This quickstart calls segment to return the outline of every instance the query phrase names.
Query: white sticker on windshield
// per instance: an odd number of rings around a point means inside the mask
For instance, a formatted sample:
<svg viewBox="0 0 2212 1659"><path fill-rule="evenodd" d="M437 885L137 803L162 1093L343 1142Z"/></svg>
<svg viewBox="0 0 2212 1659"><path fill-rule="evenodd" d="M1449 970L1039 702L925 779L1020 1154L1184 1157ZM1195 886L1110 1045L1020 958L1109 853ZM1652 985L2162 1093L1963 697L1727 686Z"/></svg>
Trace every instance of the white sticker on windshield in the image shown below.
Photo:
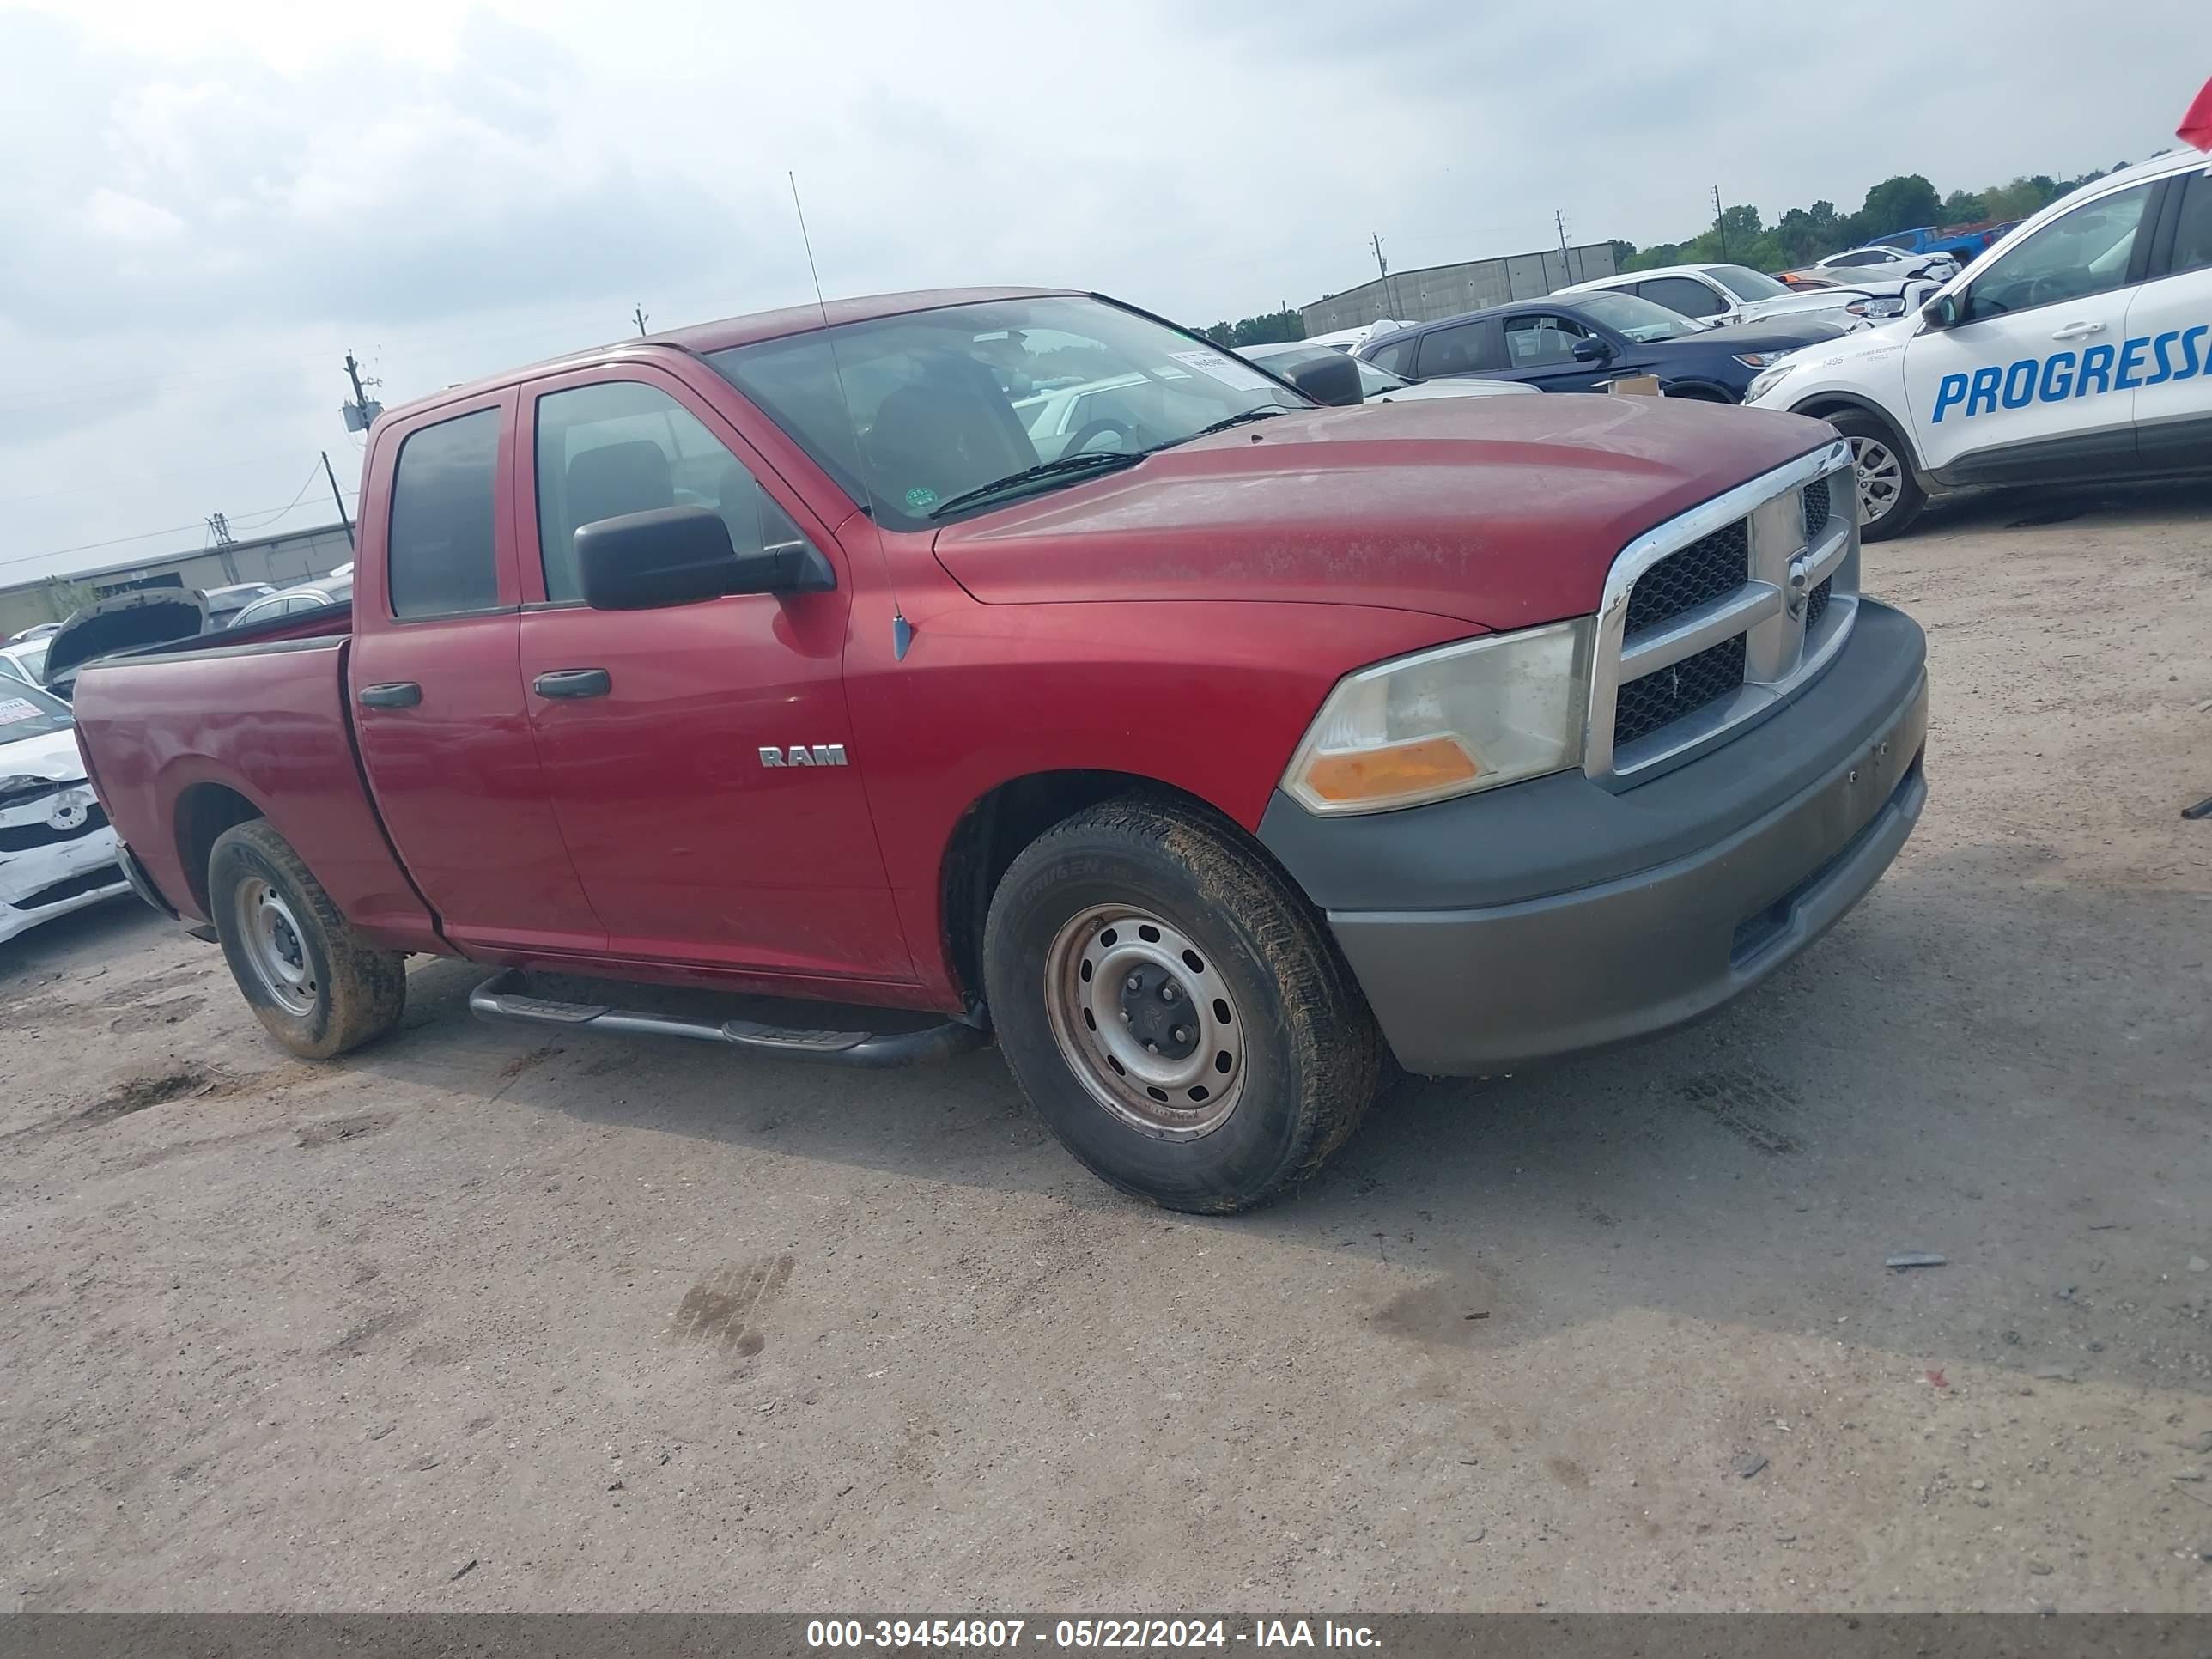
<svg viewBox="0 0 2212 1659"><path fill-rule="evenodd" d="M27 699L18 698L0 698L0 724L11 723L39 717L43 712Z"/></svg>
<svg viewBox="0 0 2212 1659"><path fill-rule="evenodd" d="M1261 391L1273 389L1273 383L1249 367L1218 352L1200 349L1169 353L1172 358L1236 390Z"/></svg>

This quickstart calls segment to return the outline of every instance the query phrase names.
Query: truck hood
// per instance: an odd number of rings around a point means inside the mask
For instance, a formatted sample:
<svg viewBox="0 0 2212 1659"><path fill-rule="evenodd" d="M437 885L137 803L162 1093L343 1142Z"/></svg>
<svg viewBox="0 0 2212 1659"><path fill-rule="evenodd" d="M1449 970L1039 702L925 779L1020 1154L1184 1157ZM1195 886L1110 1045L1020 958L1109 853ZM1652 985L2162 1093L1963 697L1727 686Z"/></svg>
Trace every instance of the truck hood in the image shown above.
<svg viewBox="0 0 2212 1659"><path fill-rule="evenodd" d="M1564 394L1408 402L1302 412L1245 426L1159 453L1123 472L1011 505L941 530L934 544L940 563L974 598L987 604L1166 600L1304 602L1380 606L1435 613L1503 630L1595 611L1611 561L1631 539L1692 506L1813 449L1831 434L1824 425L1792 416L1642 397Z"/></svg>
<svg viewBox="0 0 2212 1659"><path fill-rule="evenodd" d="M73 613L51 638L44 670L47 685L64 696L78 668L93 659L118 652L192 636L204 631L206 607L198 592L177 588L155 588L127 592L100 600Z"/></svg>

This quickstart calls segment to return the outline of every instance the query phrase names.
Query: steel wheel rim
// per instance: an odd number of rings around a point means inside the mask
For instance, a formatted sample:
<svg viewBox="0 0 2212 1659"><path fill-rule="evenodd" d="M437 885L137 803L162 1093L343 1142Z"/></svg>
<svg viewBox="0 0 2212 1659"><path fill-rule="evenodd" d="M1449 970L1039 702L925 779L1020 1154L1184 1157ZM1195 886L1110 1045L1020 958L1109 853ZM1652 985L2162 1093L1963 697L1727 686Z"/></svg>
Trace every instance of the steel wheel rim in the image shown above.
<svg viewBox="0 0 2212 1659"><path fill-rule="evenodd" d="M276 1004L294 1017L305 1018L313 1013L319 997L319 984L298 921L284 897L268 882L250 877L238 887L234 903L243 952L262 987Z"/></svg>
<svg viewBox="0 0 2212 1659"><path fill-rule="evenodd" d="M1130 1127L1159 1139L1195 1139L1218 1129L1237 1107L1246 1071L1243 1018L1216 962L1177 927L1138 906L1117 904L1088 908L1061 925L1047 954L1044 991L1051 1028L1063 1060L1097 1103Z"/></svg>
<svg viewBox="0 0 2212 1659"><path fill-rule="evenodd" d="M1889 447L1877 439L1858 436L1850 438L1862 525L1875 523L1894 508L1901 493L1902 471L1898 458Z"/></svg>

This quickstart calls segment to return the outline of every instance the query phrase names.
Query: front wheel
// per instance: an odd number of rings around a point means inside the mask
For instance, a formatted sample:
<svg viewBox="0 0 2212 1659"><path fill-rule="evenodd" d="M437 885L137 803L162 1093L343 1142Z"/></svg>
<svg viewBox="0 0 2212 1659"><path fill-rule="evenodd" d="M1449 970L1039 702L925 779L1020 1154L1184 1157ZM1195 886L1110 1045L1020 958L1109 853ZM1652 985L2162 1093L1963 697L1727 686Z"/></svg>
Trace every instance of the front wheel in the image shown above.
<svg viewBox="0 0 2212 1659"><path fill-rule="evenodd" d="M1386 1064L1379 1032L1354 980L1310 909L1260 855L1200 811L1175 804L1121 799L1085 811L1049 830L1016 858L994 895L985 928L984 974L994 1030L1018 1084L1066 1149L1106 1182L1172 1209L1218 1214L1257 1205L1315 1170L1347 1135L1380 1090Z"/></svg>
<svg viewBox="0 0 2212 1659"><path fill-rule="evenodd" d="M1863 540L1874 543L1904 533L1925 506L1927 498L1917 478L1905 445L1885 419L1864 410L1844 410L1829 416L1830 423L1850 441L1852 453Z"/></svg>
<svg viewBox="0 0 2212 1659"><path fill-rule="evenodd" d="M330 1059L385 1035L398 1024L405 1006L404 956L362 941L286 840L264 820L234 825L216 840L210 855L209 894L211 917L234 979L266 1030L285 1048L306 1059Z"/></svg>

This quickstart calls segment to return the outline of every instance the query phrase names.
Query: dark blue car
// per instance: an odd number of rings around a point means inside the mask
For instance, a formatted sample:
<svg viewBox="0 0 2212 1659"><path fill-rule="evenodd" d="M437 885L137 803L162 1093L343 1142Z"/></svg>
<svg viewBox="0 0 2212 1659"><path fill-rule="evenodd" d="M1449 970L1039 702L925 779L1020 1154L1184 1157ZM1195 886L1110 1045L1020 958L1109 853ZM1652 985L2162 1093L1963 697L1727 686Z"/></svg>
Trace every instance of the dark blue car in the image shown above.
<svg viewBox="0 0 2212 1659"><path fill-rule="evenodd" d="M1381 335L1363 344L1358 356L1408 377L1469 376L1527 382L1547 392L1594 391L1618 377L1656 375L1664 395L1740 404L1753 378L1777 358L1800 348L1838 337L1848 331L1830 322L1778 319L1709 329L1634 295L1603 291L1556 295L1490 308Z"/></svg>

